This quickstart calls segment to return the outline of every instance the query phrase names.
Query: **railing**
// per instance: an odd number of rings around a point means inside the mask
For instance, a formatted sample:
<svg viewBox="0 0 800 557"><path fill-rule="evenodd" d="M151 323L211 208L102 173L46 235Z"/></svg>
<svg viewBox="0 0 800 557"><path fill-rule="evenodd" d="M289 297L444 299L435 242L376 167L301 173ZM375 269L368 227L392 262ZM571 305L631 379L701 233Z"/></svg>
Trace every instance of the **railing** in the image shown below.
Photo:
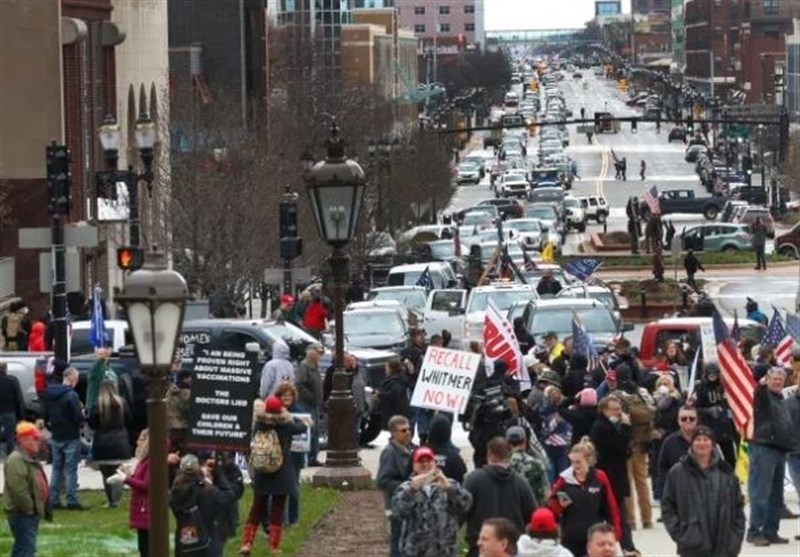
<svg viewBox="0 0 800 557"><path fill-rule="evenodd" d="M7 257L3 258L0 258L0 299L1 299L11 296L15 293L15 259L12 257Z"/></svg>

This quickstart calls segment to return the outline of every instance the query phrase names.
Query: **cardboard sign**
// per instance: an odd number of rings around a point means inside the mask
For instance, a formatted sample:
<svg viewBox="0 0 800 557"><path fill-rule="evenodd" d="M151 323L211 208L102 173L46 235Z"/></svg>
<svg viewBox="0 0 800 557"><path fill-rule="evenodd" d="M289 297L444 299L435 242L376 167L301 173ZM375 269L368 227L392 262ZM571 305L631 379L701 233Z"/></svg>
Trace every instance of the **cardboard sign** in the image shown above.
<svg viewBox="0 0 800 557"><path fill-rule="evenodd" d="M188 447L233 451L249 451L253 413L252 403L257 395L258 383L256 353L216 350L205 348L199 348L194 355L192 374L191 403L189 414L189 439L187 443Z"/></svg>
<svg viewBox="0 0 800 557"><path fill-rule="evenodd" d="M308 453L311 449L311 428L306 426L306 430L302 433L297 434L292 437L290 452L295 453ZM292 416L297 419L310 419L313 417L308 413L292 413Z"/></svg>
<svg viewBox="0 0 800 557"><path fill-rule="evenodd" d="M464 413L474 382L475 375L480 361L480 355L474 353L429 346L426 352L412 397L411 406L445 411L460 414Z"/></svg>
<svg viewBox="0 0 800 557"><path fill-rule="evenodd" d="M717 354L717 348L713 324L710 319L708 322L702 322L700 326L702 348L703 354L703 360L704 364L718 361Z"/></svg>

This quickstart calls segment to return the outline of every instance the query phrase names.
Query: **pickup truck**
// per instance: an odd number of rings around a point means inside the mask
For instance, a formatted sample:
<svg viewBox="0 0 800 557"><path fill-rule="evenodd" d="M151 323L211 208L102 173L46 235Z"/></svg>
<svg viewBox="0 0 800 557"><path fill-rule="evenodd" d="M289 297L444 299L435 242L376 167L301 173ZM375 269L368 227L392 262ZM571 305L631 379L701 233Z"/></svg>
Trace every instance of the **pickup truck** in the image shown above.
<svg viewBox="0 0 800 557"><path fill-rule="evenodd" d="M661 215L678 213L693 214L702 214L707 220L714 220L722 210L727 200L726 196L716 195L708 197L696 197L693 190L683 189L663 190L659 195ZM651 212L647 204L642 202L640 208L640 214L643 220L649 219Z"/></svg>

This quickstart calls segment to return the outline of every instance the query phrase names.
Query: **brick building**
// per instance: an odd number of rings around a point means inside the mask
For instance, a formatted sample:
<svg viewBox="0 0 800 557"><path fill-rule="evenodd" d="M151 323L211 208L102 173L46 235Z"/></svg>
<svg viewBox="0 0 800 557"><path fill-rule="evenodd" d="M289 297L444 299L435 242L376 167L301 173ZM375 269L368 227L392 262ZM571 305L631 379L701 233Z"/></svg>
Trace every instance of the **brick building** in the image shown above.
<svg viewBox="0 0 800 557"><path fill-rule="evenodd" d="M435 41L439 46L440 54L448 54L465 49L470 45L479 47L484 40L484 0L395 0L395 7L398 9L401 27L411 29L421 40L422 48L430 48Z"/></svg>
<svg viewBox="0 0 800 557"><path fill-rule="evenodd" d="M729 33L732 20L731 14L733 2L726 0L690 0L684 5L685 50L686 67L684 75L687 81L702 91L709 93L713 87L716 95L724 98L726 91L735 88L737 80L735 61L734 41Z"/></svg>

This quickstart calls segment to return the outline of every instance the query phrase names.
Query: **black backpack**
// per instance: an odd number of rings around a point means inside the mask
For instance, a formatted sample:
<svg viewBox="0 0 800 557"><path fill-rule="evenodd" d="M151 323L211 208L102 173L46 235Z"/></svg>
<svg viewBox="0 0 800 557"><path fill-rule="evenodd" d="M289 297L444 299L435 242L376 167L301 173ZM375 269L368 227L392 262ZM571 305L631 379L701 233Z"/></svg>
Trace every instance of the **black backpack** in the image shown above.
<svg viewBox="0 0 800 557"><path fill-rule="evenodd" d="M176 513L177 525L176 555L180 555L203 551L209 547L211 539L201 516L197 505L194 504Z"/></svg>

